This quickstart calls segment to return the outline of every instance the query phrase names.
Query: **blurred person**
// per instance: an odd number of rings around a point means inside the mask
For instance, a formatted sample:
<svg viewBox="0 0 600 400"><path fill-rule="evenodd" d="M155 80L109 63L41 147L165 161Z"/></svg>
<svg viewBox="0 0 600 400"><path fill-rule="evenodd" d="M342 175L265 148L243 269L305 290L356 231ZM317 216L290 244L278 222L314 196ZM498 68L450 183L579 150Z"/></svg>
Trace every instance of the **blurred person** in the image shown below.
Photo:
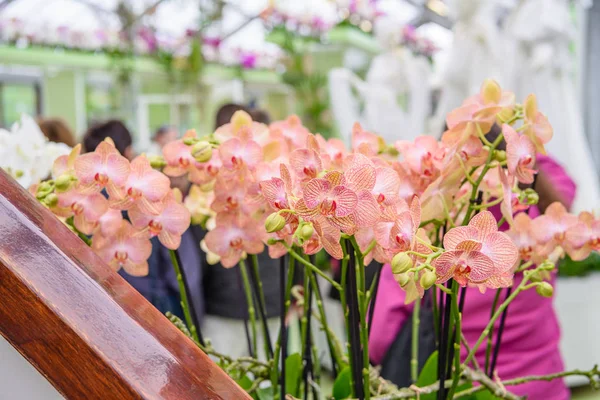
<svg viewBox="0 0 600 400"><path fill-rule="evenodd" d="M246 324L248 317L248 307L243 287L239 265L232 268L225 268L219 264L209 266L203 253L202 261L205 266L203 291L205 295L205 301L206 313L202 330L204 336L210 339L215 350L222 352L234 358L250 355L247 341L242 339L245 335ZM280 262L270 258L267 251L258 255L260 278L263 284L269 333L271 341L275 340L279 331L279 317L281 313L279 298L278 270ZM253 111L241 105L235 104L226 104L218 110L215 120L215 129L230 122L231 118L236 111L245 111L260 122L269 120L268 114L262 110L259 114L252 115ZM265 346L260 345L263 341L258 310L257 313L257 352L261 356ZM246 264L250 270L251 264L249 259Z"/></svg>
<svg viewBox="0 0 600 400"><path fill-rule="evenodd" d="M152 142L148 149L147 154L152 155L162 155L162 149L166 144L175 140L178 138L178 133L176 128L172 126L168 125L164 125L157 129L152 138Z"/></svg>
<svg viewBox="0 0 600 400"><path fill-rule="evenodd" d="M146 277L136 277L129 275L122 269L117 272L159 310L164 313L169 311L183 319L183 312L180 303L179 286L170 257L169 251L159 241L157 237L153 237L151 241L152 245L152 253L148 260L149 272ZM200 256L199 241L192 227L182 234L181 244L178 250L190 289L190 296L197 319L201 321L204 311L203 297L201 292L202 282L201 257ZM94 151L98 145L108 137L112 138L116 148L122 155L130 160L134 157L132 146L132 135L124 124L116 119L93 125L86 133L83 140L83 146L86 152ZM190 184L176 178L172 182L172 187L178 187L185 195Z"/></svg>
<svg viewBox="0 0 600 400"><path fill-rule="evenodd" d="M98 145L108 137L110 137L114 143L116 149L125 157L129 160L134 159L134 154L132 144L132 136L130 132L123 122L119 120L111 120L96 124L89 128L83 139L83 147L84 152L91 152L95 150Z"/></svg>
<svg viewBox="0 0 600 400"><path fill-rule="evenodd" d="M49 141L59 143L63 143L70 147L74 147L77 143L74 135L72 131L63 119L57 118L39 118L37 122L43 134L47 137Z"/></svg>

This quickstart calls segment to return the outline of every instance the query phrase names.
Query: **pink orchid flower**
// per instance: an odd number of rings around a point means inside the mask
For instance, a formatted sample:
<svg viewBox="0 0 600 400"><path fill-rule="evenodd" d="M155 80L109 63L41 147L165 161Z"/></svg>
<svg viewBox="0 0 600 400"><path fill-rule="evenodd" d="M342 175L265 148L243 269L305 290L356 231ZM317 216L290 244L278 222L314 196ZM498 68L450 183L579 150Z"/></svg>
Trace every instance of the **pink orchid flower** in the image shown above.
<svg viewBox="0 0 600 400"><path fill-rule="evenodd" d="M379 152L383 150L385 146L385 142L382 138L371 132L365 131L358 122L354 124L352 131L352 150L356 153L360 153L365 155L369 157L376 156Z"/></svg>
<svg viewBox="0 0 600 400"><path fill-rule="evenodd" d="M286 120L282 121L273 122L269 127L272 131L276 131L280 132L285 140L289 143L292 148L298 148L304 146L307 138L310 133L308 129L302 125L302 123L299 117L295 115L291 115Z"/></svg>
<svg viewBox="0 0 600 400"><path fill-rule="evenodd" d="M152 246L146 234L135 230L128 221L122 221L121 226L115 235L110 237L106 237L99 234L94 235L92 242L92 247L101 258L117 272L121 267L129 274L133 276L144 276L148 274L148 266L147 259L150 257Z"/></svg>
<svg viewBox="0 0 600 400"><path fill-rule="evenodd" d="M347 170L345 174L335 171L327 173L324 178L311 179L304 188L303 199L304 205L309 210L302 210L299 214L309 220L314 220L317 215L327 218L328 222L337 227L344 232L350 234L354 233L357 228L368 226L376 222L379 215L379 206L370 191L374 186L376 178L374 168L367 164L357 164Z"/></svg>
<svg viewBox="0 0 600 400"><path fill-rule="evenodd" d="M286 189L286 185L283 179L277 178L272 178L272 179L260 182L260 188L264 197L272 208L276 210L290 209L290 203L288 200L288 190Z"/></svg>
<svg viewBox="0 0 600 400"><path fill-rule="evenodd" d="M532 260L534 256L538 253L537 249L537 241L533 234L533 225L532 220L527 213L519 213L514 218L514 222L511 227L506 233L518 249L519 257L522 260L526 262Z"/></svg>
<svg viewBox="0 0 600 400"><path fill-rule="evenodd" d="M345 179L342 173L335 171L327 173L324 178L319 178L311 179L305 186L303 199L299 201L296 207L300 215L304 217L308 220L315 220L319 215L328 218L332 224L344 231L352 231L356 228L350 216L355 212L358 201L357 194L345 185Z"/></svg>
<svg viewBox="0 0 600 400"><path fill-rule="evenodd" d="M432 177L436 171L434 165L434 156L439 152L439 142L432 136L418 136L413 142L405 141L397 141L395 145L397 149L403 156L412 170L417 173L425 175L427 177Z"/></svg>
<svg viewBox="0 0 600 400"><path fill-rule="evenodd" d="M264 246L259 233L261 231L255 222L248 217L242 215L218 214L216 228L207 233L205 237L205 241L206 245L210 251L220 256L223 267L228 268L235 266L246 253L253 254L258 254L263 251Z"/></svg>
<svg viewBox="0 0 600 400"><path fill-rule="evenodd" d="M256 142L252 138L251 132L247 128L243 128L238 136L230 139L222 143L219 148L219 155L224 167L228 169L237 169L245 167L251 169L252 169L263 159L263 154L261 146Z"/></svg>
<svg viewBox="0 0 600 400"><path fill-rule="evenodd" d="M240 110L234 113L229 123L220 127L215 131L214 135L217 140L224 142L232 138L238 137L238 138L249 133L253 140L262 146L266 144L269 140L270 132L269 128L264 124L252 121L252 117L244 111Z"/></svg>
<svg viewBox="0 0 600 400"><path fill-rule="evenodd" d="M74 216L73 222L76 228L81 232L87 235L92 234L102 216L108 209L108 202L102 194L96 193L85 194L77 190L71 190L67 192L58 194L58 203L57 207L53 208L53 212L58 215L65 217Z"/></svg>
<svg viewBox="0 0 600 400"><path fill-rule="evenodd" d="M578 223L577 223L567 230L567 244L566 249L570 257L574 260L578 261L583 260L589 256L592 251L600 251L600 221L595 219L594 215L588 212L582 212L578 218Z"/></svg>
<svg viewBox="0 0 600 400"><path fill-rule="evenodd" d="M471 136L478 136L480 130L484 134L489 132L496 119L496 115L504 109L514 107L514 94L503 91L495 81L491 80L486 80L482 85L481 89L479 94L468 99L464 102L462 106L454 110L449 113L446 120L448 128L444 135L446 141L461 145Z"/></svg>
<svg viewBox="0 0 600 400"><path fill-rule="evenodd" d="M54 161L52 169L52 175L55 179L64 174L70 174L75 175L75 160L79 157L81 150L81 144L77 144L71 151L70 154L60 156Z"/></svg>
<svg viewBox="0 0 600 400"><path fill-rule="evenodd" d="M323 166L321 158L318 153L318 152L312 149L304 148L295 150L290 154L289 165L295 176L297 178L301 181L309 180L317 177L317 176L322 170Z"/></svg>
<svg viewBox="0 0 600 400"><path fill-rule="evenodd" d="M468 225L451 229L444 237L444 247L446 252L436 259L435 266L438 277L438 284L453 278L462 286L471 285L481 286L494 277L501 277L508 274L518 260L518 250L507 235L498 231L496 220L489 211L483 211L472 218Z"/></svg>
<svg viewBox="0 0 600 400"><path fill-rule="evenodd" d="M327 219L323 218L317 218L313 223L315 231L319 238L322 246L326 251L330 255L334 258L340 260L343 258L343 251L340 244L341 234L339 229L329 223Z"/></svg>
<svg viewBox="0 0 600 400"><path fill-rule="evenodd" d="M331 138L326 140L319 134L315 135L321 151L320 155L323 161L325 168L329 170L336 169L342 169L343 162L348 152L347 151L345 143L341 140L336 138Z"/></svg>
<svg viewBox="0 0 600 400"><path fill-rule="evenodd" d="M518 134L511 126L505 124L501 127L507 144L506 149L508 171L511 175L516 177L520 183L531 184L534 180L534 174L538 172L534 168L536 161L536 154L534 145L528 136Z"/></svg>
<svg viewBox="0 0 600 400"><path fill-rule="evenodd" d="M501 211L502 215L509 224L512 225L514 212L513 209L513 198L512 185L510 182L508 177L501 166L498 166L498 173L502 188L503 196L501 206Z"/></svg>
<svg viewBox="0 0 600 400"><path fill-rule="evenodd" d="M409 206L405 204L399 207L395 211L392 207L384 210L381 220L375 224L374 231L374 236L381 250L378 254L378 257L384 257L384 262L390 262L392 257L397 253L415 249L415 236L419 228L421 217L421 205L418 197L414 196Z"/></svg>
<svg viewBox="0 0 600 400"><path fill-rule="evenodd" d="M118 152L113 145L106 141L102 141L98 146L94 152L84 154L76 158L74 165L76 175L79 181L79 191L87 193L99 192L104 188L111 189L115 189L124 185L130 173L130 166L129 161Z"/></svg>
<svg viewBox="0 0 600 400"><path fill-rule="evenodd" d="M553 135L553 129L545 115L538 111L537 102L535 95L531 94L525 99L524 105L526 129L524 131L524 135L528 136L535 146L537 153L546 154L544 145L550 141Z"/></svg>
<svg viewBox="0 0 600 400"><path fill-rule="evenodd" d="M106 212L98 219L98 225L96 229L95 233L99 233L105 237L109 237L115 235L121 226L121 222L123 221L123 215L121 210L110 208L108 208Z"/></svg>
<svg viewBox="0 0 600 400"><path fill-rule="evenodd" d="M191 220L191 214L185 206L178 202L171 191L167 196L164 202L164 207L160 213L156 215L150 215L146 213L137 205L133 206L128 213L132 224L137 230L147 229L151 237L158 236L159 241L167 248L173 250L177 249L180 244L182 235L189 227Z"/></svg>
<svg viewBox="0 0 600 400"><path fill-rule="evenodd" d="M578 219L576 215L569 214L566 208L560 202L555 202L546 208L544 215L537 217L533 222L534 226L533 233L539 244L545 247L544 252L549 253L558 246L562 246L564 248L568 247L566 234L569 229L578 223Z"/></svg>
<svg viewBox="0 0 600 400"><path fill-rule="evenodd" d="M221 168L223 166L218 150L214 149L213 148L212 157L208 162L204 163L197 163L189 168L189 173L188 177L191 182L196 184L201 185L208 183L215 180L218 175ZM169 174L165 173L170 176L174 176Z"/></svg>
<svg viewBox="0 0 600 400"><path fill-rule="evenodd" d="M199 163L197 163L191 153L191 147L183 142L187 139L193 139L197 137L195 130L188 130L181 139L170 142L165 145L162 150L164 158L167 164L162 171L167 175L173 177L181 176L187 173L193 173Z"/></svg>
<svg viewBox="0 0 600 400"><path fill-rule="evenodd" d="M375 172L376 180L371 192L379 204L387 206L391 205L400 200L399 191L400 193L401 182L400 178L396 171L388 167L376 167Z"/></svg>
<svg viewBox="0 0 600 400"><path fill-rule="evenodd" d="M164 206L162 201L169 191L170 187L170 179L162 173L153 169L147 159L144 155L140 155L131 162L131 172L126 182L119 188L113 187L108 190L111 202L111 207L125 210L130 209L133 205L137 205L142 212L149 214L159 214Z"/></svg>
<svg viewBox="0 0 600 400"><path fill-rule="evenodd" d="M215 198L210 207L217 212L228 212L232 213L239 212L249 215L253 214L257 210L262 207L262 198L259 194L257 185L250 181L243 175L238 175L231 177L219 177L215 185Z"/></svg>

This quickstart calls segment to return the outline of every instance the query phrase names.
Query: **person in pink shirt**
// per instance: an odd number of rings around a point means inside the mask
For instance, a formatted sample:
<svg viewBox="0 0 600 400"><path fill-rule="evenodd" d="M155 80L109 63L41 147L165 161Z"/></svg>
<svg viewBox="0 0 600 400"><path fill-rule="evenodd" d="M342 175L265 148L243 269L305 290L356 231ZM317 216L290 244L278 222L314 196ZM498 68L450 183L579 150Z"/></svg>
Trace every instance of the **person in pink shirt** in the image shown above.
<svg viewBox="0 0 600 400"><path fill-rule="evenodd" d="M496 366L497 375L503 380L530 375L545 375L562 371L564 367L559 348L560 328L553 304L553 298L548 298L538 295L535 290L527 290L518 295L509 307ZM379 286L379 291L373 311L373 320L369 344L371 360L375 365L381 364L388 350L403 326L412 315L413 305L404 305L405 293L394 279L390 266L386 264L382 271ZM535 189L541 197L537 207L532 207L529 212L532 218L536 216L550 204L555 201L559 201L569 208L575 196L575 184L560 165L548 156L538 155L538 176ZM466 339L471 346L475 343L489 321L492 304L497 291L489 290L482 295L477 288L467 288L463 315L462 328ZM550 381L537 381L506 388L512 392L532 400L565 400L570 398L569 390L561 379ZM480 346L476 354L477 359L481 366L485 363L485 346ZM464 361L467 355L463 346L461 357ZM521 277L515 276L515 286L520 282ZM500 210L492 210L496 216L500 216ZM549 282L555 286L556 276ZM499 324L497 320L495 327L496 334Z"/></svg>

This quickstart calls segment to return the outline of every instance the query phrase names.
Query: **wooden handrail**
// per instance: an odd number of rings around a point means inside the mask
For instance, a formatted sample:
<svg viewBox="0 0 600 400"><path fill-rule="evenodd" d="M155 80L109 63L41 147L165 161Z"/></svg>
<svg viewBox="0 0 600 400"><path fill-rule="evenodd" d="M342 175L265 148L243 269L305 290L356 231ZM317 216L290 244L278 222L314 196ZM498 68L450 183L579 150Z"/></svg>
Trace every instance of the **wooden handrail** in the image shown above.
<svg viewBox="0 0 600 400"><path fill-rule="evenodd" d="M198 399L250 399L248 395L190 340L182 334L157 310L108 266L86 245L48 210L0 169L0 333L68 399L171 399L175 400Z"/></svg>

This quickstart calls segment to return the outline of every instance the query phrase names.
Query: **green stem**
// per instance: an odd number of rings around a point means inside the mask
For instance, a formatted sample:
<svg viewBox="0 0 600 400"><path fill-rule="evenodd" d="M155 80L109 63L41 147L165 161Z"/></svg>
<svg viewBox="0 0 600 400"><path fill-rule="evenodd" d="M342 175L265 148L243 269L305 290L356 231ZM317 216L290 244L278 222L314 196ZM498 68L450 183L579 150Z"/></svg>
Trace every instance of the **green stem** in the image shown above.
<svg viewBox="0 0 600 400"><path fill-rule="evenodd" d="M293 258L289 257L288 262L288 269L286 286L285 291L285 303L281 312L284 315L286 315L289 309L291 302L291 289L293 285L295 268L295 263ZM272 387L275 388L279 386L278 368L277 366L280 358L281 348L281 344L282 336L281 338L281 331L275 344L274 357L273 361L275 366L272 370L272 375L271 379L272 383Z"/></svg>
<svg viewBox="0 0 600 400"><path fill-rule="evenodd" d="M250 256L252 263L253 274L258 285L260 302L266 316L266 304L264 292L263 288L262 279L260 278L260 274L258 258L256 254L255 254L250 255Z"/></svg>
<svg viewBox="0 0 600 400"><path fill-rule="evenodd" d="M340 244L343 252L343 258L341 264L341 284L340 297L343 312L346 331L346 350L348 354L348 358L350 370L353 370L351 351L349 339L350 339L349 308L348 308L346 295L348 268L349 257L346 246L345 239L342 239ZM352 394L354 397L354 389L355 387L353 374L350 374L350 386L352 389Z"/></svg>
<svg viewBox="0 0 600 400"><path fill-rule="evenodd" d="M363 369L362 373L364 382L364 392L366 400L370 400L369 356L367 314L367 308L366 285L364 260L364 256L354 236L350 237L350 239L356 254L356 270L355 272L357 277L359 310L360 336L363 356Z"/></svg>
<svg viewBox="0 0 600 400"><path fill-rule="evenodd" d="M412 319L412 323L411 352L411 380L414 384L418 378L418 357L419 337L420 315L420 311L421 299L417 298L414 304Z"/></svg>
<svg viewBox="0 0 600 400"><path fill-rule="evenodd" d="M177 280L181 299L181 304L186 322L188 328L191 334L193 339L198 343L200 343L197 328L193 322L190 310L190 304L188 299L188 295L182 277L181 268L179 264L174 250L169 250L170 256L171 261L175 270Z"/></svg>
<svg viewBox="0 0 600 400"><path fill-rule="evenodd" d="M331 285L339 291L342 290L341 286L325 273L308 261L303 258L292 249L293 248L288 247L288 251L291 256L305 266L309 268L314 272L318 274L328 281Z"/></svg>
<svg viewBox="0 0 600 400"><path fill-rule="evenodd" d="M315 275L312 271L308 271L308 275L313 289L313 292L316 298L316 302L320 317L321 323L323 327L330 350L335 357L335 361L339 370L342 364L342 359L337 347L334 342L334 338L331 331L327 328L328 326L327 319L320 291L319 290ZM335 370L335 366L331 367Z"/></svg>
<svg viewBox="0 0 600 400"><path fill-rule="evenodd" d="M467 224L470 220L472 213L476 210L472 207L476 205L474 203L477 198L478 189L486 174L489 171L495 148L498 146L503 139L503 135L501 133L491 145L489 151L488 156L482 171L474 185L472 185L472 190L468 208L462 223L463 226Z"/></svg>
<svg viewBox="0 0 600 400"><path fill-rule="evenodd" d="M438 291L435 285L434 285L431 290L432 296L432 306L433 310L434 326L435 338L439 337L439 328L440 330L439 323L439 306L437 298L438 294ZM440 295L441 297L441 292ZM437 339L436 340L437 343Z"/></svg>
<svg viewBox="0 0 600 400"><path fill-rule="evenodd" d="M250 255L252 262L252 271L251 271L254 284L255 284L254 291L259 293L255 293L259 309L259 314L262 323L261 325L263 333L263 343L265 351L265 358L268 359L273 356L272 346L270 333L268 329L267 314L266 304L262 282L260 274L258 259L257 255L254 254Z"/></svg>
<svg viewBox="0 0 600 400"><path fill-rule="evenodd" d="M258 351L257 350L257 337L256 318L255 313L254 302L252 297L252 293L250 284L248 274L244 260L240 260L239 267L241 272L246 299L248 307L249 321L250 321L252 336L252 345L254 352ZM259 355L255 353L257 357Z"/></svg>
<svg viewBox="0 0 600 400"><path fill-rule="evenodd" d="M484 371L488 372L492 348L493 330L492 328L487 336L487 341L485 358ZM491 311L491 318L496 311L497 304L499 300L501 289L497 289L496 294L493 301Z"/></svg>
<svg viewBox="0 0 600 400"><path fill-rule="evenodd" d="M310 314L309 305L311 300L310 296L310 275L312 275L311 271L307 268L304 268L304 275L303 298L303 312L301 320L301 353L303 361L303 376L309 372L305 370L308 368L306 354L307 356L307 351L306 347L307 343L307 335L311 335L308 329L308 320L311 316ZM308 387L304 386L304 391L308 391ZM297 380L298 384L300 384L300 380Z"/></svg>
<svg viewBox="0 0 600 400"><path fill-rule="evenodd" d="M454 334L455 342L450 345L454 346L454 360L448 360L450 364L454 361L454 373L452 381L452 385L449 391L448 398L452 399L455 391L458 385L459 379L461 374L460 359L461 342L462 332L461 328L462 316L459 309L458 302L458 284L455 289L453 284L452 309L451 308L452 317L455 322L455 327Z"/></svg>

